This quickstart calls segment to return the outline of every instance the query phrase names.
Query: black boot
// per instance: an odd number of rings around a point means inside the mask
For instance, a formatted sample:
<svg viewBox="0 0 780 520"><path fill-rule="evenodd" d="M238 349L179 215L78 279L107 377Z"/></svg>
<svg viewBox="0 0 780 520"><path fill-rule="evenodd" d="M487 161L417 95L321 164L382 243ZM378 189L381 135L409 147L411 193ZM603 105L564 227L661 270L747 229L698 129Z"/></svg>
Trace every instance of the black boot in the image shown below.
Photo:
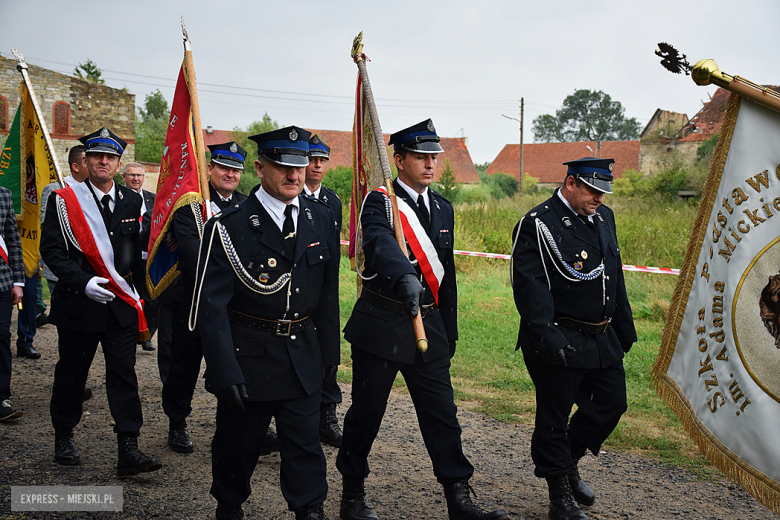
<svg viewBox="0 0 780 520"><path fill-rule="evenodd" d="M592 506L595 501L595 495L586 482L581 479L578 469L577 461L575 465L566 476L574 498L581 506Z"/></svg>
<svg viewBox="0 0 780 520"><path fill-rule="evenodd" d="M321 442L340 449L342 442L342 432L339 426L336 414L336 403L330 404L322 404L320 407L320 412L319 433Z"/></svg>
<svg viewBox="0 0 780 520"><path fill-rule="evenodd" d="M588 520L588 518L580 509L575 501L566 475L562 475L558 477L547 478L550 502L548 516L550 520Z"/></svg>
<svg viewBox="0 0 780 520"><path fill-rule="evenodd" d="M274 452L279 452L278 437L274 430L273 431L270 426L262 443L260 451L260 455L268 455Z"/></svg>
<svg viewBox="0 0 780 520"><path fill-rule="evenodd" d="M176 422L171 420L169 424L168 444L174 452L181 453L192 453L194 450L194 446L189 436L188 430L186 428L186 420Z"/></svg>
<svg viewBox="0 0 780 520"><path fill-rule="evenodd" d="M54 461L59 464L64 465L76 465L80 464L80 455L74 444L73 434L72 430L55 430L55 454Z"/></svg>
<svg viewBox="0 0 780 520"><path fill-rule="evenodd" d="M323 509L323 505L321 502L320 504L306 508L295 510L295 516L296 520L328 520L324 513Z"/></svg>
<svg viewBox="0 0 780 520"><path fill-rule="evenodd" d="M366 503L365 496L364 479L359 479L343 477L343 488L342 497L340 505L340 520L378 520L378 517Z"/></svg>
<svg viewBox="0 0 780 520"><path fill-rule="evenodd" d="M150 472L158 470L163 466L157 457L150 458L145 455L139 450L137 442L137 437L125 434L118 434L118 452L117 475L120 477L132 476L145 472Z"/></svg>
<svg viewBox="0 0 780 520"><path fill-rule="evenodd" d="M241 505L233 507L223 503L218 503L216 510L216 520L241 520L244 518L244 514Z"/></svg>
<svg viewBox="0 0 780 520"><path fill-rule="evenodd" d="M459 481L445 485L444 489L448 510L450 520L508 520L510 517L503 509L498 509L491 512L486 511L474 504L470 498L469 493L475 494L468 482L468 478Z"/></svg>

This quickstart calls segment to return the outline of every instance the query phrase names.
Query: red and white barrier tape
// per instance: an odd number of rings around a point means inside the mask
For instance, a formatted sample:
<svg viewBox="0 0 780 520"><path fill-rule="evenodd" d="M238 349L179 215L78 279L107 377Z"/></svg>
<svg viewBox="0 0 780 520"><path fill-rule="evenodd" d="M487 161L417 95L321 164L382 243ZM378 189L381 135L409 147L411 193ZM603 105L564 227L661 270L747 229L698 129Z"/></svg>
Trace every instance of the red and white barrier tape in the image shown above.
<svg viewBox="0 0 780 520"><path fill-rule="evenodd" d="M680 269L670 268L664 268L644 266L630 265L623 264L623 271L641 272L659 274L676 275L680 275ZM454 250L454 254L459 255L486 258L510 260L510 255L468 251L458 250ZM339 242L343 245L349 245L349 241L343 241Z"/></svg>

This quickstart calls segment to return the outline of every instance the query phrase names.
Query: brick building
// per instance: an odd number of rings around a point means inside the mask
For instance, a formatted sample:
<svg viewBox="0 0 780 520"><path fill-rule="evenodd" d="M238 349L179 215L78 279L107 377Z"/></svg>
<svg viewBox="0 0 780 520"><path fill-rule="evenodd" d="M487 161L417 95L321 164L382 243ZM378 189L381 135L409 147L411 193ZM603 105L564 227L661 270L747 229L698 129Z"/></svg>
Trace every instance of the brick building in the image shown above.
<svg viewBox="0 0 780 520"><path fill-rule="evenodd" d="M58 161L64 173L68 172L67 163L67 154L71 147L78 144L78 138L94 131L104 125L109 126L113 132L129 143L123 157L123 162L133 161L135 154L135 96L126 91L92 83L30 64L28 73L45 120L51 135ZM16 66L17 61L0 56L0 139L5 140L19 105L20 99L18 90L22 77Z"/></svg>
<svg viewBox="0 0 780 520"><path fill-rule="evenodd" d="M525 174L539 179L538 186L543 187L557 187L561 185L566 175L567 168L563 163L572 160L593 155L588 146L594 151L598 151L598 144L593 141L583 142L541 143L524 144L523 155L523 167ZM638 169L639 159L640 141L636 140L629 141L601 141L601 157L615 159L613 174L615 179L621 178L622 172L627 169ZM520 144L507 144L487 169L486 173L490 175L501 172L511 175L519 180L519 166Z"/></svg>

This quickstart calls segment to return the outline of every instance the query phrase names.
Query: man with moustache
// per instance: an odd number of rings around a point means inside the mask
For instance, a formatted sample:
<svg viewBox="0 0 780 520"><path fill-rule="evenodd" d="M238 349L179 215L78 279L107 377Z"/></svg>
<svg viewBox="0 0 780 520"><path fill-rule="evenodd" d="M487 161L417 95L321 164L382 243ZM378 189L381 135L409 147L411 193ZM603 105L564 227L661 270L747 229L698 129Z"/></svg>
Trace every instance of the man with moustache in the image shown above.
<svg viewBox="0 0 780 520"><path fill-rule="evenodd" d="M136 341L146 330L142 306L132 283L143 282L140 239L141 196L114 181L126 143L107 128L103 128L80 139L85 147L85 161L89 177L86 181L58 190L48 200L48 218L44 221L40 248L43 259L59 279L52 296L50 322L57 326L60 343L59 356L55 369L50 410L55 433L55 462L64 465L80 464L80 454L74 444L73 429L81 420L83 394L88 373L99 342L102 347L106 368L106 389L118 445L117 476L124 477L157 470L162 466L158 458L149 458L138 449L137 439L143 421L135 368Z"/></svg>
<svg viewBox="0 0 780 520"><path fill-rule="evenodd" d="M588 520L580 508L595 503L595 494L579 475L578 462L589 450L597 456L602 444L613 430L627 407L623 358L637 338L625 286L613 212L603 204L604 194L610 194L614 160L587 157L564 163L568 168L564 183L551 198L529 211L515 227L511 271L515 303L521 318L517 347L522 350L525 362L536 389L537 408L531 450L536 476L547 480L549 491L549 518L553 520ZM574 403L578 409L569 419Z"/></svg>
<svg viewBox="0 0 780 520"><path fill-rule="evenodd" d="M243 518L241 505L251 494L250 482L270 420L275 418L281 458L280 488L296 519L324 520L323 503L327 495L326 464L318 433L322 367L339 365L339 303L338 299L339 239L330 208L318 200L301 195L308 158L308 131L293 126L250 137L259 146L255 169L262 182L239 207L228 209L207 224L203 237L203 274L196 288L200 291L198 319L207 366L206 387L218 397L217 426L212 445L212 494L217 500L216 518L222 520Z"/></svg>
<svg viewBox="0 0 780 520"><path fill-rule="evenodd" d="M340 233L342 222L342 203L335 191L321 184L329 161L330 147L317 136L313 135L309 141L309 164L306 169L304 193L327 204L333 212L334 224ZM323 365L323 371L322 400L320 408L320 418L319 429L321 441L335 447L340 447L342 440L342 432L339 426L336 414L336 406L342 402L342 395L337 380L338 366L329 366Z"/></svg>

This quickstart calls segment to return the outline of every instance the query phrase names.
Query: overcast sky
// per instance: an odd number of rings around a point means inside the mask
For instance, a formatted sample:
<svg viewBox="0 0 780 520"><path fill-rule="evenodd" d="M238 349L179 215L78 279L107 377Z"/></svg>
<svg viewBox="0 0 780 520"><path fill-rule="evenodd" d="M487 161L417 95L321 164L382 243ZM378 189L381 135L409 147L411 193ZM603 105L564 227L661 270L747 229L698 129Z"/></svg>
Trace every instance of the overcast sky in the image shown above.
<svg viewBox="0 0 780 520"><path fill-rule="evenodd" d="M764 84L780 84L776 38L780 7L778 0L643 1L457 1L327 2L322 0L268 1L135 1L120 3L0 0L0 53L9 58L11 47L20 50L30 63L70 74L77 63L92 59L102 68L108 85L133 92L140 106L147 94L159 88L170 104L183 52L179 17L184 15L193 50L203 125L221 129L245 126L267 113L281 124L318 129L351 130L357 69L349 55L353 38L364 30L364 51L370 59L368 69L383 131L391 133L431 116L441 137L467 136L473 161L492 161L506 143L519 143L519 123L501 117L502 113L519 119L519 99L525 98L525 142L533 142L532 118L557 110L566 96L578 89L602 90L624 105L627 114L645 125L657 107L693 116L716 87L697 87L689 77L674 75L662 68L653 52L658 41L670 42L687 55L690 62L712 57L724 71Z"/></svg>

